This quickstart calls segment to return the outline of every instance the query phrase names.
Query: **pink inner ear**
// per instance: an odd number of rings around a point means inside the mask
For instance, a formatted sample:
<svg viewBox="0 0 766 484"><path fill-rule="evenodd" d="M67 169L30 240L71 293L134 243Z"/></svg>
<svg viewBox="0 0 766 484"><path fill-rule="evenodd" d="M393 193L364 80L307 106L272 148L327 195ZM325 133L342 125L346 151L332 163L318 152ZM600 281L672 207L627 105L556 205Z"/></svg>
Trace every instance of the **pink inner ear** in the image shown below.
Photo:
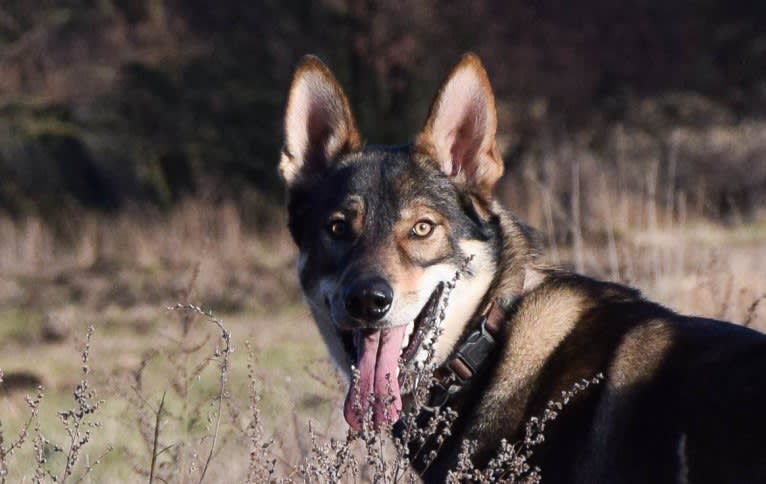
<svg viewBox="0 0 766 484"><path fill-rule="evenodd" d="M436 157L441 165L443 171L458 182L482 183L476 177L484 171L481 164L486 162L481 155L482 148L490 148L494 140L495 127L492 121L494 114L494 107L491 91L489 91L483 70L469 60L465 62L455 69L441 89L435 104L435 110L429 119L430 127L428 131L429 144L433 147Z"/></svg>
<svg viewBox="0 0 766 484"><path fill-rule="evenodd" d="M452 135L452 145L450 149L451 161L451 165L450 176L454 177L462 172L465 176L470 176L475 172L477 164L477 156L482 144L484 135L483 118L482 111L473 105L476 101L472 100L473 101L463 114L461 122Z"/></svg>
<svg viewBox="0 0 766 484"><path fill-rule="evenodd" d="M449 170L445 170L452 178L462 173L466 177L471 177L476 171L479 162L478 158L480 150L486 136L486 103L482 96L475 94L462 101L465 105L461 111L454 110L456 106L447 109L448 113L456 117L450 120L445 120L447 125L456 126L447 138L450 147L449 151L451 166Z"/></svg>
<svg viewBox="0 0 766 484"><path fill-rule="evenodd" d="M326 164L326 159L327 155L326 150L331 137L336 128L334 124L338 123L333 119L332 114L326 107L321 104L316 102L312 102L309 107L308 118L306 122L306 129L308 142L304 157L304 161L308 166L309 169L324 169Z"/></svg>

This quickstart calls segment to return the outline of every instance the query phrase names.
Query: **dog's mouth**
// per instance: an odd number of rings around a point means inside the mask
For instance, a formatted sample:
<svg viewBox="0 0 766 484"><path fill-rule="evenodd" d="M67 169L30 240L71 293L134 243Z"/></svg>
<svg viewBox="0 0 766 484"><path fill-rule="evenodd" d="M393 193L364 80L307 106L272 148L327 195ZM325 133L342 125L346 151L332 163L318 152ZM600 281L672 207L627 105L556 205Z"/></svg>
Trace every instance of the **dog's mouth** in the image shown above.
<svg viewBox="0 0 766 484"><path fill-rule="evenodd" d="M428 300L414 320L407 325L378 329L363 329L341 332L344 345L349 353L355 356L354 364L357 372L347 394L344 406L344 416L349 425L355 430L360 430L371 410L372 423L376 429L397 421L402 407L401 393L400 389L406 372L404 370L410 367L426 339L434 331L435 314L439 306L444 285L440 283L434 290Z"/></svg>

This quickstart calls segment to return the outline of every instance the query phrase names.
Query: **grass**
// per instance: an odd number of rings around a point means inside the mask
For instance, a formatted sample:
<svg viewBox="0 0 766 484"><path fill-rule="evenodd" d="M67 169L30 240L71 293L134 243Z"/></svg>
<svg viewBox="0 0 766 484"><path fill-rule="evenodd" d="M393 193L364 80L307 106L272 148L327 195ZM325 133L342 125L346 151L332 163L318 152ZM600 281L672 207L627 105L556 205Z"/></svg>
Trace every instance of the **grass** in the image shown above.
<svg viewBox="0 0 766 484"><path fill-rule="evenodd" d="M39 426L46 430L48 439L54 442L65 437L55 413L70 402L72 389L77 385L80 363L75 347L86 326L92 321L97 330L91 356L96 363L90 377L106 398L100 413L101 428L85 455L92 458L114 448L89 475L96 481L118 478L126 482L142 480L132 467L147 467L145 443L137 429L135 415L156 406L165 394L165 411L169 416L187 413L162 434L170 442L180 442L193 437L203 440L208 428L209 402L218 389L218 371L208 364L183 390L171 387L184 379L181 375L208 359L216 340L208 328L196 326L189 333L190 355L177 351L180 340L178 318L164 307L151 308L118 307L114 304L103 311L82 305L72 316L69 333L65 340L45 343L40 336L42 314L8 309L3 311L5 330L25 337L3 338L0 365L6 376L29 371L41 378L45 396L40 406ZM305 309L289 304L272 312L267 320L255 309L226 314L226 323L236 338L237 350L231 354L229 396L233 402L249 402L247 366L248 354L243 344L248 341L256 355L255 372L263 396L259 405L267 433L287 433L278 446L285 455L293 455L290 466L296 466L308 443L298 441L300 432L311 418L325 431L337 422L332 417L339 407L339 383ZM7 435L14 435L24 423L29 412L24 395L35 392L33 384L0 393L3 429ZM131 374L143 367L142 394L146 408L137 407ZM16 462L34 462L33 448L25 448L15 456ZM10 481L29 476L26 465L17 465L8 477ZM61 465L61 456L52 456L48 463L54 467ZM228 466L218 466L211 470L213 477ZM232 453L232 459L238 456L245 465L248 456ZM39 322L33 328L25 322L31 319ZM227 428L227 435L236 433L234 428Z"/></svg>
<svg viewBox="0 0 766 484"><path fill-rule="evenodd" d="M42 327L43 315L37 311L14 308L4 308L0 310L0 340L6 342L29 343L39 339Z"/></svg>
<svg viewBox="0 0 766 484"><path fill-rule="evenodd" d="M266 232L246 228L235 205L189 200L170 212L123 213L112 219L89 213L77 213L70 231L62 235L37 219L0 219L0 361L6 382L0 386L0 419L6 442L19 433L29 419L30 409L24 394L35 395L37 383L43 383L44 397L37 408L36 422L47 440L64 448L69 435L57 412L73 406L72 393L82 379L79 351L88 326L94 327L89 380L104 403L92 417L99 425L82 449L71 480L146 482L154 470L154 481L197 482L204 471L204 482L226 482L279 475L301 480L327 473L344 451L352 452L342 465L357 465L362 481L383 471L365 465L364 444L345 441L346 427L340 415L343 391L305 306L301 302L294 271L296 253L283 227ZM628 207L640 222L608 224L603 212L589 198L590 214L580 218L582 243L575 245L565 230L541 237L550 261L583 268L589 275L631 283L655 300L684 312L748 323L757 329L766 330L766 303L755 303L766 291L766 221L728 225L656 206L657 217L646 217L649 203ZM232 337L234 351L228 357L224 400L220 400L222 343L219 329L202 315L185 316L167 307L192 301L219 313ZM25 445L9 458L9 483L33 478L36 461L32 431ZM47 468L62 472L67 459L44 444ZM516 209L539 227L546 227L545 213ZM21 374L33 377L9 389L11 377ZM253 454L261 457L257 469L251 466ZM601 193L583 193L583 197L602 197Z"/></svg>

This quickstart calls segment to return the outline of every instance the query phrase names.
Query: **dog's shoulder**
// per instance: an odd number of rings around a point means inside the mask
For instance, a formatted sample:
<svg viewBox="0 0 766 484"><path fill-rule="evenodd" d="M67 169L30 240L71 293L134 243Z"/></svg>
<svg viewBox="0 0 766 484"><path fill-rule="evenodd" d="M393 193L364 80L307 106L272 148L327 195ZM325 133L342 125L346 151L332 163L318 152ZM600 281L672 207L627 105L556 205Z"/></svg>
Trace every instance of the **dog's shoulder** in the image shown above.
<svg viewBox="0 0 766 484"><path fill-rule="evenodd" d="M584 354L603 354L599 366L618 367L622 375L658 369L660 365L672 368L679 366L686 369L693 367L704 368L739 359L750 360L762 356L766 362L766 334L737 324L705 318L684 316L644 297L638 290L621 284L596 280L585 276L561 271L550 271L539 285L524 297L512 322L511 337L516 349L529 345L529 341L546 344L547 360L555 360L557 352L571 364L571 359L582 359ZM524 333L525 339L513 341L514 333ZM547 341L545 335L557 335Z"/></svg>
<svg viewBox="0 0 766 484"><path fill-rule="evenodd" d="M756 454L754 443L766 432L762 411L766 402L766 388L759 383L766 372L766 335L732 323L680 315L648 299L631 287L559 271L553 271L519 301L508 330L508 342L497 365L497 374L483 407L495 420L516 426L542 412L548 401L559 399L562 391L571 390L575 382L602 374L602 382L575 398L552 425L548 444L539 457L565 461L580 440L589 439L588 452L574 468L562 467L562 482L571 482L573 473L605 477L611 469L622 476L627 468L641 477L646 462L654 461L656 469L646 475L656 476L678 464L677 458L687 459L695 478L708 474L714 479L694 479L690 482L754 482L749 479L766 471L766 459ZM741 469L727 471L715 468L716 456L742 464ZM556 472L549 469L546 476L557 482ZM614 460L615 452L632 457ZM610 482L606 477L595 482Z"/></svg>
<svg viewBox="0 0 766 484"><path fill-rule="evenodd" d="M638 291L622 285L600 281L579 275L558 270L546 269L539 283L516 301L507 322L496 362L492 371L493 375L479 408L487 426L493 421L500 421L511 427L521 424L524 408L537 408L537 400L543 403L571 388L573 383L582 378L591 378L605 370L630 327L626 320L612 316L638 310L663 313L663 308L645 302Z"/></svg>
<svg viewBox="0 0 766 484"><path fill-rule="evenodd" d="M646 301L638 290L618 283L602 281L578 274L556 269L547 269L542 272L539 283L518 300L509 325L511 333L523 331L532 326L537 334L553 331L562 335L567 334L579 326L608 325L620 324L625 318L612 322L610 316L614 313L629 313L634 320L637 316L643 318L671 318L672 312L662 306Z"/></svg>

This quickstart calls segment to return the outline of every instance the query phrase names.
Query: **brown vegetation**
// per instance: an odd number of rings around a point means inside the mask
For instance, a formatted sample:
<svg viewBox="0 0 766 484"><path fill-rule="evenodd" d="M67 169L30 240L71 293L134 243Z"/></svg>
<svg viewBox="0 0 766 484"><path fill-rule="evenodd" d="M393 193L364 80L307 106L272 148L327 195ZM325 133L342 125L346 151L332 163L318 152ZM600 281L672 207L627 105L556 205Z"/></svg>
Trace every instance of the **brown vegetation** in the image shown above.
<svg viewBox="0 0 766 484"><path fill-rule="evenodd" d="M339 412L342 393L305 309L301 306L293 268L296 253L283 226L259 232L246 224L246 205L189 199L167 212L138 207L112 219L85 211L73 211L54 227L34 217L0 220L0 316L3 355L0 364L10 384L15 375L26 375L28 385L0 385L4 436L35 434L38 424L42 436L37 448L63 448L68 431L57 422L56 409L66 407L67 394L82 381L70 347L88 323L96 327L88 379L96 383L105 402L98 412L99 427L77 448L78 464L71 465L73 476L118 477L122 480L161 479L225 481L231 478L259 480L266 476L315 482L338 473L366 481L382 471L390 482L400 452L374 439L347 442ZM734 320L765 330L766 228L762 221L715 223L695 208L652 173L599 173L597 162L586 153L564 147L536 161L545 179L532 172L510 173L501 195L521 216L542 229L538 238L549 259L597 276L635 284L653 298L686 312ZM29 446L17 445L18 439L5 446L11 481L40 460ZM65 471L67 458L54 450L44 468L47 476ZM43 401L30 406L22 396L41 382L46 392ZM572 172L555 169L555 159L570 156L576 161ZM225 314L225 331L221 327L201 307ZM243 342L250 341L255 357L249 362ZM459 474L481 476L484 471L460 468ZM371 445L378 451L364 458Z"/></svg>
<svg viewBox="0 0 766 484"><path fill-rule="evenodd" d="M766 331L766 141L762 3L734 4L715 1L611 4L587 0L564 7L555 2L459 1L447 5L412 0L263 2L170 0L123 1L13 0L0 5L0 425L0 480L200 482L291 480L315 482L353 476L357 481L405 479L404 449L374 433L349 441L339 410L343 393L301 299L294 271L296 252L286 230L276 172L286 91L295 62L306 52L317 53L334 69L348 93L364 142L404 142L421 127L440 75L466 50L476 51L485 62L497 95L499 145L508 169L497 190L501 201L538 230L539 242L550 262L641 288L648 296L681 311L731 320ZM537 475L517 458L530 448L506 443L497 464L513 463L517 477ZM497 470L473 470L466 461L454 476L482 478ZM81 361L72 347L85 347Z"/></svg>

